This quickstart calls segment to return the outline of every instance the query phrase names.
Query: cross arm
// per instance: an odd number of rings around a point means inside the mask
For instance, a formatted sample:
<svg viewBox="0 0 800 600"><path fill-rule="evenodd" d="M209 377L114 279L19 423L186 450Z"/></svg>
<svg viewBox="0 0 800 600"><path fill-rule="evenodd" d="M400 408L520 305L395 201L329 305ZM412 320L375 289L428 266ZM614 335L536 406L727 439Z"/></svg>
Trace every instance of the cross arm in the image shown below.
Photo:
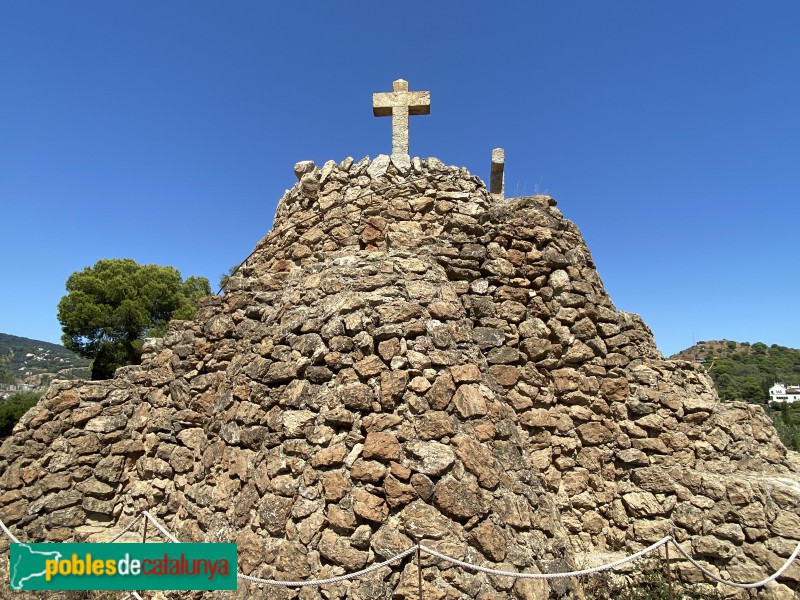
<svg viewBox="0 0 800 600"><path fill-rule="evenodd" d="M413 115L430 114L430 92L425 91L423 92L409 92L407 95L407 101L409 108L409 114Z"/></svg>
<svg viewBox="0 0 800 600"><path fill-rule="evenodd" d="M430 92L395 92L373 93L373 112L374 116L391 116L393 108L397 106L408 106L409 115L419 115L430 114Z"/></svg>
<svg viewBox="0 0 800 600"><path fill-rule="evenodd" d="M391 116L392 112L392 107L395 106L394 93L390 92L386 93L373 93L373 110L374 116Z"/></svg>

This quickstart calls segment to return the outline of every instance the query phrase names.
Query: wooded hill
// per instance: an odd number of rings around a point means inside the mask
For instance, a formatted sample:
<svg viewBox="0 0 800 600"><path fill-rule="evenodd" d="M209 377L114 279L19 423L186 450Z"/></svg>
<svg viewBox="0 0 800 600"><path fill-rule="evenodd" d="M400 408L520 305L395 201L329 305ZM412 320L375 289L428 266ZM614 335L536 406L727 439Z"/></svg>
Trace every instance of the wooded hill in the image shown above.
<svg viewBox="0 0 800 600"><path fill-rule="evenodd" d="M800 451L800 403L774 403L770 407L768 390L776 382L800 384L800 350L776 345L767 346L763 343L745 343L723 340L719 341L702 341L670 358L702 362L713 380L721 399L726 401L739 400L766 405L765 409L772 419L784 444L789 448Z"/></svg>
<svg viewBox="0 0 800 600"><path fill-rule="evenodd" d="M89 378L89 360L81 357L60 345L8 334L0 333L0 359L4 360L3 368L14 378L15 382L23 382L30 383L36 386L44 385L54 378L66 379Z"/></svg>
<svg viewBox="0 0 800 600"><path fill-rule="evenodd" d="M760 342L752 344L724 340L720 341L702 341L670 358L704 363L706 369L714 381L721 399L726 401L739 400L763 404L769 401L768 389L776 382L795 384L800 383L800 350L776 345L769 346Z"/></svg>

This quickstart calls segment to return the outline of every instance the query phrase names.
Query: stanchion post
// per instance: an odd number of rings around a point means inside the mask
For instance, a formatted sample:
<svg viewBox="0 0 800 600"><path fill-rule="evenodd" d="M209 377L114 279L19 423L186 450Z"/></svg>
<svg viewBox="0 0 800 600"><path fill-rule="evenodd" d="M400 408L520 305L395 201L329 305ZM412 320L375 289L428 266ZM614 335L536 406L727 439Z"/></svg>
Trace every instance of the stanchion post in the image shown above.
<svg viewBox="0 0 800 600"><path fill-rule="evenodd" d="M422 583L422 579L421 556L419 540L415 538L416 546L416 559L418 575L418 592L419 600L423 600Z"/></svg>
<svg viewBox="0 0 800 600"><path fill-rule="evenodd" d="M667 573L668 591L669 596L670 600L673 600L673 588L671 570L669 553L669 549L670 541L667 541L664 545L665 551L666 569Z"/></svg>
<svg viewBox="0 0 800 600"><path fill-rule="evenodd" d="M144 524L143 527L143 536L142 543L145 543L147 534L148 520L146 515L143 515Z"/></svg>

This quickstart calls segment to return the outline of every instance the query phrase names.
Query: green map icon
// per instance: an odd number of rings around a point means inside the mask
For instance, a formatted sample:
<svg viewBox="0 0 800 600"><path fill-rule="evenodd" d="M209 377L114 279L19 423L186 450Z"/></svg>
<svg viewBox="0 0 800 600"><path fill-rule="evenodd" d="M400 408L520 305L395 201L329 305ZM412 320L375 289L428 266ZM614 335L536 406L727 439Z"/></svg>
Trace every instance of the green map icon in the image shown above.
<svg viewBox="0 0 800 600"><path fill-rule="evenodd" d="M237 560L236 543L110 543L64 542L60 543L12 543L9 559L10 590L235 590L237 586Z"/></svg>
<svg viewBox="0 0 800 600"><path fill-rule="evenodd" d="M12 545L10 559L10 590L16 590L33 589L30 587L26 587L26 583L36 579L45 577L45 564L47 560L59 560L62 556L60 552L52 551L47 552L35 550L28 544L22 543Z"/></svg>

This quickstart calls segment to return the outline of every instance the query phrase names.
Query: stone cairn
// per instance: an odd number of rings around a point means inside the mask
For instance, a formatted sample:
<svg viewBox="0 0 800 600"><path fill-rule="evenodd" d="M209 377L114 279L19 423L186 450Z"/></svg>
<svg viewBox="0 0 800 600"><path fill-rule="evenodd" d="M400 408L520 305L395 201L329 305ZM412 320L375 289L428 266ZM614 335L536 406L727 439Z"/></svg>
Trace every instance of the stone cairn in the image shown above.
<svg viewBox="0 0 800 600"><path fill-rule="evenodd" d="M121 368L112 381L56 381L0 448L0 517L23 541L108 540L146 509L180 540L238 542L240 573L266 578L304 580L348 573L399 554L417 542L467 562L520 572L561 572L585 565L585 557L629 554L670 534L713 573L737 581L753 581L774 573L800 541L798 456L784 448L760 406L720 402L704 369L691 363L664 360L640 317L614 309L577 227L563 217L549 196L497 199L466 169L398 155L325 164L297 163L298 182L279 202L273 229L230 279L225 295L206 298L193 321L174 321L163 339L148 340L141 365ZM474 573L429 557L422 559L425 599L585 597L581 579L525 580ZM417 569L413 558L351 581L296 589L240 582L239 598L417 598ZM797 562L757 597L790 598L800 576ZM684 582L702 581L702 574L685 561L673 560L673 568ZM749 597L748 592L719 586L726 597Z"/></svg>

